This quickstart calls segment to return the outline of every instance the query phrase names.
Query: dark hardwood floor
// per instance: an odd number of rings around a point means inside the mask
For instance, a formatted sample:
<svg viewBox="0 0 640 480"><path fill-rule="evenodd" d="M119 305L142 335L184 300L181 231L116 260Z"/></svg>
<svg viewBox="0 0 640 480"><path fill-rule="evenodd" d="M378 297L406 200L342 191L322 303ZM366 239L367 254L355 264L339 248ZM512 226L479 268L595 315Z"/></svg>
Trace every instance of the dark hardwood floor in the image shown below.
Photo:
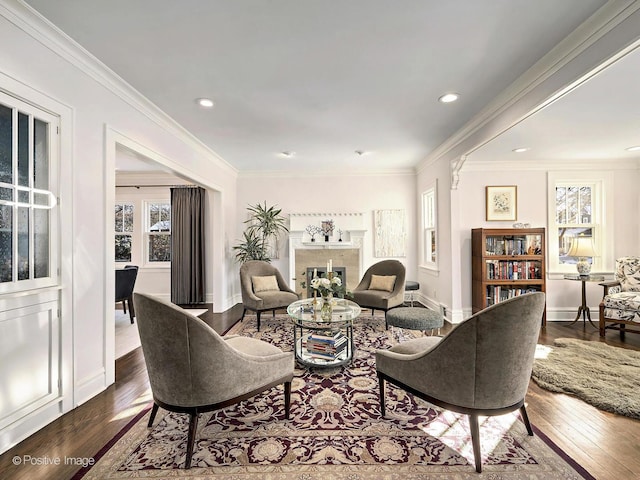
<svg viewBox="0 0 640 480"><path fill-rule="evenodd" d="M78 469L78 465L64 465L64 458L91 458L141 411L149 405L151 400L143 356L139 348L116 361L116 382L99 395L53 422L0 456L0 479L48 479L62 480L71 478ZM527 408L531 422L599 480L630 480L640 478L640 421L604 412L570 396L548 392L531 382L527 399ZM555 338L567 337L601 342L597 330L588 324L577 323L571 326L564 322L548 322L540 336L540 343L551 344ZM220 333L225 332L242 315L242 306L237 306L223 314L206 313L202 318ZM627 334L623 343L616 332L607 332L606 343L640 351L640 334ZM61 465L14 465L13 460L17 455L22 461L27 455L34 459L60 459ZM447 323L442 333L452 329Z"/></svg>

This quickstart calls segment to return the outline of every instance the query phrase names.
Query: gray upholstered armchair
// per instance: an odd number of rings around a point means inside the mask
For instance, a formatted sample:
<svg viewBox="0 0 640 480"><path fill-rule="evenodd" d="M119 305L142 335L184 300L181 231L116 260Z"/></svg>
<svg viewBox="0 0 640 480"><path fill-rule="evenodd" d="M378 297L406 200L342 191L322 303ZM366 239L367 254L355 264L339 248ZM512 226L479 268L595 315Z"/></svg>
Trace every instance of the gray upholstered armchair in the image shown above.
<svg viewBox="0 0 640 480"><path fill-rule="evenodd" d="M604 295L599 307L599 335L604 338L607 329L619 330L621 338L624 338L625 332L640 333L640 257L633 256L619 258L616 260L615 281L600 283L604 288ZM635 329L626 327L636 327Z"/></svg>
<svg viewBox="0 0 640 480"><path fill-rule="evenodd" d="M481 472L482 463L481 458L478 421L478 415L488 416L504 414L519 408L529 435L533 435L524 404L524 399L529 383L545 302L545 293L537 292L515 297L484 309L461 323L444 337L424 337L401 343L387 350L378 350L375 355L380 391L381 415L385 416L384 381L391 382L416 396L445 409L469 415L472 441L477 472Z"/></svg>
<svg viewBox="0 0 640 480"><path fill-rule="evenodd" d="M175 412L188 413L190 418L185 467L190 468L199 413L224 408L252 397L279 384L284 384L284 402L285 418L289 418L291 386L294 369L293 353L282 352L279 348L261 340L240 336L222 337L201 320L179 307L148 295L135 293L134 298L141 343L153 396L154 403L148 425L151 426L159 407Z"/></svg>
<svg viewBox="0 0 640 480"><path fill-rule="evenodd" d="M279 270L269 263L264 261L255 260L251 260L242 264L240 268L240 279L242 299L244 309L242 316L243 320L247 310L255 311L257 316L257 329L260 330L260 320L261 312L272 310L275 317L275 309L284 308L300 298L297 294L289 288Z"/></svg>
<svg viewBox="0 0 640 480"><path fill-rule="evenodd" d="M386 311L392 308L403 304L404 300L405 272L405 268L403 264L397 260L385 260L375 264L368 268L360 282L353 291L353 300L360 306L364 308L370 308L373 313L376 309Z"/></svg>

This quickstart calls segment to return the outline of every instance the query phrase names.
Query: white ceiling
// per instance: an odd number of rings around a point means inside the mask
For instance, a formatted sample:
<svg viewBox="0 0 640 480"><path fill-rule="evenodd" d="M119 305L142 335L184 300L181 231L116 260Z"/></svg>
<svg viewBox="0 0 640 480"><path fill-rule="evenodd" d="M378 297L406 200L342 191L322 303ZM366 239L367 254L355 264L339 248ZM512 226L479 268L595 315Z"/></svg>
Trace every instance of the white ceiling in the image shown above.
<svg viewBox="0 0 640 480"><path fill-rule="evenodd" d="M49 0L25 0L239 171L310 171L342 169L396 170L411 169L607 1L603 0L194 0L113 0L105 1ZM549 149L557 148L559 138L566 146L585 145L585 154L595 154L601 145L580 143L580 128L570 107L541 123L558 122L552 136L536 123L536 136L517 139L531 147L542 138ZM594 105L587 95L578 101L580 119L591 119L596 135L589 130L591 140L609 138L596 117L585 116L584 104ZM436 100L441 94L452 91L462 94L458 102L445 105ZM217 105L206 111L196 105L197 97L211 97ZM544 149L532 148L531 155L545 155ZM633 110L636 134L639 108ZM619 149L627 140L620 137L615 146ZM278 152L297 152L289 159ZM628 83L625 88L639 88Z"/></svg>

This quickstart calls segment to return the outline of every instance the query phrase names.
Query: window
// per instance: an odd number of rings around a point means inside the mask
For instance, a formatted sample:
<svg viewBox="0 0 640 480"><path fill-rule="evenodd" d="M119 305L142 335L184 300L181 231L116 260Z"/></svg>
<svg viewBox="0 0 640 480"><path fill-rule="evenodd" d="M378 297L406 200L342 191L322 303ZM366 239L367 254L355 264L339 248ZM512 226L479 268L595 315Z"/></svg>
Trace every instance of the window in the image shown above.
<svg viewBox="0 0 640 480"><path fill-rule="evenodd" d="M134 208L133 204L121 203L115 205L115 262L131 262L132 258L132 242L134 219L133 214Z"/></svg>
<svg viewBox="0 0 640 480"><path fill-rule="evenodd" d="M58 119L10 96L0 94L0 163L0 293L41 287L55 283L58 274L56 249L57 201L51 187L55 180L52 172L56 171L52 157L56 150L55 135Z"/></svg>
<svg viewBox="0 0 640 480"><path fill-rule="evenodd" d="M609 257L611 238L611 232L607 232L605 194L612 182L610 172L598 172L570 173L554 172L549 174L549 239L548 244L550 273L576 273L576 264L578 259L567 255L573 241L578 236L585 236L591 238L597 255L591 259L593 272L602 272L607 270L610 263Z"/></svg>
<svg viewBox="0 0 640 480"><path fill-rule="evenodd" d="M170 204L166 203L146 203L146 210L147 227L146 234L147 240L146 244L147 248L147 261L151 263L170 262L171 230L171 211Z"/></svg>
<svg viewBox="0 0 640 480"><path fill-rule="evenodd" d="M422 193L423 232L423 265L435 267L437 264L437 233L436 210L436 188L435 186Z"/></svg>

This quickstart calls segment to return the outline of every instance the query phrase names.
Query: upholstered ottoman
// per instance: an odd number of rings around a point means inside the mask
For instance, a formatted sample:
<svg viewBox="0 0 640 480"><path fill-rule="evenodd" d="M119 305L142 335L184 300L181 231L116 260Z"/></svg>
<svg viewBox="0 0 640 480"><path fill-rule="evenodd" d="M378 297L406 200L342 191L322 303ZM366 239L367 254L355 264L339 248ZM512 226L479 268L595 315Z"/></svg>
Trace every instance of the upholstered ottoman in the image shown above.
<svg viewBox="0 0 640 480"><path fill-rule="evenodd" d="M444 323L443 315L439 312L425 308L399 307L391 309L386 312L385 320L386 328L393 326L405 329L420 330L422 331L440 329Z"/></svg>

